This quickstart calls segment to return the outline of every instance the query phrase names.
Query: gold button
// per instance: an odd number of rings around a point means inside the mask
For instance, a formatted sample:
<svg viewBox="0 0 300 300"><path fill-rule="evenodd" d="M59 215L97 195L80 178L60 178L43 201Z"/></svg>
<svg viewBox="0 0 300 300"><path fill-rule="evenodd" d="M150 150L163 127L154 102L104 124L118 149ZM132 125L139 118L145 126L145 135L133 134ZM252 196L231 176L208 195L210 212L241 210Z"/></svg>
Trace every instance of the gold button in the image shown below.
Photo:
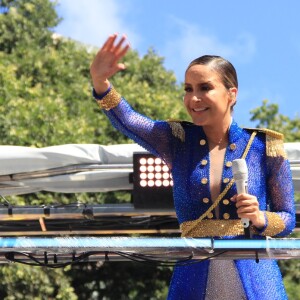
<svg viewBox="0 0 300 300"><path fill-rule="evenodd" d="M204 198L201 200L205 203L209 203L209 198Z"/></svg>
<svg viewBox="0 0 300 300"><path fill-rule="evenodd" d="M223 202L224 205L228 205L230 203L228 199L224 199Z"/></svg>
<svg viewBox="0 0 300 300"><path fill-rule="evenodd" d="M232 143L231 145L230 143L230 148L231 150L235 150L236 148L236 144Z"/></svg>
<svg viewBox="0 0 300 300"><path fill-rule="evenodd" d="M201 165L205 166L206 164L207 166L208 161L205 159L204 158L201 162Z"/></svg>
<svg viewBox="0 0 300 300"><path fill-rule="evenodd" d="M204 178L201 179L201 183L203 184L207 184L208 180L208 179L204 177Z"/></svg>
<svg viewBox="0 0 300 300"><path fill-rule="evenodd" d="M229 219L230 217L231 216L227 213L224 213L223 216L224 219Z"/></svg>
<svg viewBox="0 0 300 300"><path fill-rule="evenodd" d="M227 166L225 167L232 167L232 162L231 161L227 161L225 165Z"/></svg>
<svg viewBox="0 0 300 300"><path fill-rule="evenodd" d="M213 213L209 213L207 217L210 219L213 218Z"/></svg>
<svg viewBox="0 0 300 300"><path fill-rule="evenodd" d="M200 141L200 145L203 146L206 144L206 140L202 139Z"/></svg>
<svg viewBox="0 0 300 300"><path fill-rule="evenodd" d="M231 180L228 178L224 178L223 181L223 183L227 183Z"/></svg>

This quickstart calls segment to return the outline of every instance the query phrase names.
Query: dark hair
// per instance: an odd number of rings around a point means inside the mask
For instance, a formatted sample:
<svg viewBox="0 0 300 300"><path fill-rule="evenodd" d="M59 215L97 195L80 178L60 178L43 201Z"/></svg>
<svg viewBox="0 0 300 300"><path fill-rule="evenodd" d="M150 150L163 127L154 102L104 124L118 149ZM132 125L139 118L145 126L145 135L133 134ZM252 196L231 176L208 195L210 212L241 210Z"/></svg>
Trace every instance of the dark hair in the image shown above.
<svg viewBox="0 0 300 300"><path fill-rule="evenodd" d="M229 89L233 87L239 88L238 87L238 83L237 74L235 69L233 65L227 60L219 56L211 55L204 55L192 61L188 66L186 71L191 67L195 65L207 65L209 66L220 75L220 77L225 87L225 88Z"/></svg>

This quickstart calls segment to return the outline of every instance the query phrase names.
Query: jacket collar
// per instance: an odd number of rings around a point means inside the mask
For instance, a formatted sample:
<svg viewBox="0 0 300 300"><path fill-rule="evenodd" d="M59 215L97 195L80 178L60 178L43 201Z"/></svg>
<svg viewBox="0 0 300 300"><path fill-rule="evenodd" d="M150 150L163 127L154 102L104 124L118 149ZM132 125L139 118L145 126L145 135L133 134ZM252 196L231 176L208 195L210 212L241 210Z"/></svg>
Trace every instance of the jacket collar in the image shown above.
<svg viewBox="0 0 300 300"><path fill-rule="evenodd" d="M242 135L243 129L240 127L238 125L233 119L229 129L229 144L234 143L242 137Z"/></svg>

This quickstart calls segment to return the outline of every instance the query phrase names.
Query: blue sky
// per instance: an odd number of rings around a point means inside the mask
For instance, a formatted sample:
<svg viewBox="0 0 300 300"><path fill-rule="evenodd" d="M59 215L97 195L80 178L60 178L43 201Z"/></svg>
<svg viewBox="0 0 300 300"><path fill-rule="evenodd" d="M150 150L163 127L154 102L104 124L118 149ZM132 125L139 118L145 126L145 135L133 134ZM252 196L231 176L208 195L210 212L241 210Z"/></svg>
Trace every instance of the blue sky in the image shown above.
<svg viewBox="0 0 300 300"><path fill-rule="evenodd" d="M229 0L202 1L198 0L106 0L59 0L57 11L62 20L55 32L90 45L101 46L109 34L116 32L127 35L133 48L142 56L151 47L161 56L165 58L165 68L174 71L178 80L182 82L184 78L183 74L188 63L193 59L204 54L214 54L223 56L232 62L237 69L239 80L239 88L238 101L235 108L234 117L240 125L252 127L256 125L250 119L250 110L261 105L264 98L279 105L280 113L286 115L292 119L299 115L300 59L300 1L296 0L281 1L277 0L253 0L249 1Z"/></svg>

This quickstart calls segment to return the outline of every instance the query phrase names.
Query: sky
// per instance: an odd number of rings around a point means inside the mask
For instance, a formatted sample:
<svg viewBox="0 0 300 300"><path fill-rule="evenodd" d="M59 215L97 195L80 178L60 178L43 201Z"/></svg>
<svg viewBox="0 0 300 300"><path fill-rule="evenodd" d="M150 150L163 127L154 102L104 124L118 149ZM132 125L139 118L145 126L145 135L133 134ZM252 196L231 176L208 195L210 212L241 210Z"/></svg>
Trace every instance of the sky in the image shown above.
<svg viewBox="0 0 300 300"><path fill-rule="evenodd" d="M234 118L241 126L255 127L256 123L250 121L251 116L250 111L255 108L261 106L263 100L278 104L280 113L285 115L292 119L299 116L300 60L300 0L253 0L249 1L231 0L181 0L58 0L57 11L62 20L55 30L59 34L87 44L96 46L100 48L109 35L116 32L127 35L132 48L138 52L141 57L151 48L160 56L164 57L164 65L167 70L174 71L178 82L183 82L185 70L189 62L195 58L205 54L220 55L232 62L238 72L239 86L238 98L234 113Z"/></svg>

